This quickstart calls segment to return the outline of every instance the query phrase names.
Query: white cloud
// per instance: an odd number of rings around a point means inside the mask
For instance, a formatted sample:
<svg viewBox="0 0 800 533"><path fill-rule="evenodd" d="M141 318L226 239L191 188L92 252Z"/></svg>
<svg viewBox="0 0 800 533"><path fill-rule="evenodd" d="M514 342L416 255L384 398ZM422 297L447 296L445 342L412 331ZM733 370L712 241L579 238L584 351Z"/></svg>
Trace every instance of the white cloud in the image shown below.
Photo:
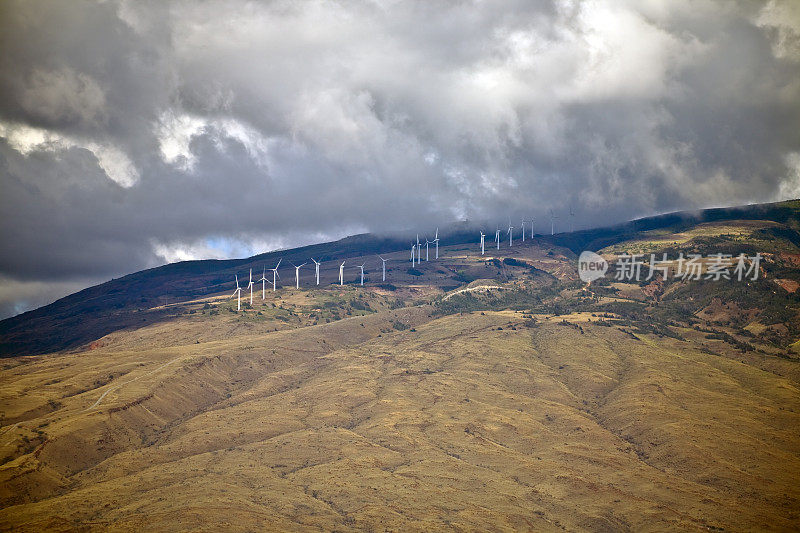
<svg viewBox="0 0 800 533"><path fill-rule="evenodd" d="M191 144L194 139L202 135L208 135L219 151L224 152L226 141L235 141L245 148L247 155L258 165L266 169L269 159L270 140L265 137L256 129L239 120L228 117L212 119L186 114L177 114L172 111L162 113L155 128L155 134L158 140L162 160L185 172L192 172L195 167L197 156L192 150Z"/></svg>
<svg viewBox="0 0 800 533"><path fill-rule="evenodd" d="M781 183L779 189L776 200L796 199L800 199L800 152L792 152L786 156L786 163L789 173Z"/></svg>
<svg viewBox="0 0 800 533"><path fill-rule="evenodd" d="M76 147L88 150L95 156L99 166L111 180L123 187L131 187L139 180L139 172L128 156L117 146L85 140L51 131L22 124L16 124L0 123L0 137L6 139L10 146L26 157L35 151L56 153Z"/></svg>
<svg viewBox="0 0 800 533"><path fill-rule="evenodd" d="M773 52L776 57L797 59L800 54L800 3L795 1L784 1L770 0L761 8L755 20L758 26L776 30L770 39Z"/></svg>
<svg viewBox="0 0 800 533"><path fill-rule="evenodd" d="M166 163L174 165L184 171L191 171L195 162L195 157L191 150L190 144L193 138L200 134L205 130L207 123L206 119L186 114L177 114L172 111L165 111L160 117L155 129L162 158Z"/></svg>

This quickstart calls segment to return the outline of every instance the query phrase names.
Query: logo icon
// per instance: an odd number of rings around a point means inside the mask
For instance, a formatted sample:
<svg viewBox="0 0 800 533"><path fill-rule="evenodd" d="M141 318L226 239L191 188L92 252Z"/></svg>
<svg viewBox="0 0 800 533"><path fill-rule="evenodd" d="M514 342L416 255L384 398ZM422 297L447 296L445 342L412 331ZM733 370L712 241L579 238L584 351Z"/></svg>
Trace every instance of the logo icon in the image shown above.
<svg viewBox="0 0 800 533"><path fill-rule="evenodd" d="M603 277L606 273L609 266L607 261L601 256L591 251L583 251L580 255L578 261L578 272L581 280L588 283Z"/></svg>

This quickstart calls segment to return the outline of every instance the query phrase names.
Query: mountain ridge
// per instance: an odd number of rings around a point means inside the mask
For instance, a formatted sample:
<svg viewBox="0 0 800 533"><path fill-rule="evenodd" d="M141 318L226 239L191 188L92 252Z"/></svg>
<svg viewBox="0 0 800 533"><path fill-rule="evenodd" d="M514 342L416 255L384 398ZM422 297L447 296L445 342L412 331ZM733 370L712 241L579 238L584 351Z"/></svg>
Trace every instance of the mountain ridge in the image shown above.
<svg viewBox="0 0 800 533"><path fill-rule="evenodd" d="M268 252L238 259L207 259L176 262L139 271L73 293L45 306L0 321L0 357L35 354L76 348L121 328L151 324L169 316L170 312L166 304L182 302L226 291L231 291L233 274L250 268L269 267L281 258L284 264L306 262L312 256L323 261L366 257L371 255L407 253L407 242L398 237L364 233L345 237L339 240ZM606 227L536 236L536 242L566 249L576 254L583 250L597 250L624 241L641 232L666 229L676 230L702 223L754 218L782 223L790 241L800 243L799 199L782 202L676 212L641 218ZM478 244L474 234L479 225L461 221L440 231L443 246ZM457 273L452 272L452 283L460 283Z"/></svg>

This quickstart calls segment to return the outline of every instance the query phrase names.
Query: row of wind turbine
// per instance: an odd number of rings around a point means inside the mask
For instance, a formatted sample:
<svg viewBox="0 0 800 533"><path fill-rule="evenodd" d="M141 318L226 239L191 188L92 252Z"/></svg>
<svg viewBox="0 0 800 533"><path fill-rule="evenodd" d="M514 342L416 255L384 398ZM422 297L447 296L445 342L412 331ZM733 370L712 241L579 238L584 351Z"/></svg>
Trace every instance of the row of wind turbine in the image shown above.
<svg viewBox="0 0 800 533"><path fill-rule="evenodd" d="M548 214L551 222L551 235L555 235L555 220L560 219L551 208ZM509 217L509 222L507 230L507 234L509 239L509 246L513 246L513 232L514 228ZM481 255L485 255L485 238L486 234L480 229L480 241ZM497 250L500 250L501 238L501 231L499 226L496 228L495 239ZM574 231L574 221L575 213L571 205L569 208L570 226L570 232ZM521 219L521 240L525 242L525 220L523 216ZM530 237L532 241L534 237L534 218L530 218ZM438 257L438 246L437 248L437 259ZM413 247L412 249L412 258L413 256Z"/></svg>

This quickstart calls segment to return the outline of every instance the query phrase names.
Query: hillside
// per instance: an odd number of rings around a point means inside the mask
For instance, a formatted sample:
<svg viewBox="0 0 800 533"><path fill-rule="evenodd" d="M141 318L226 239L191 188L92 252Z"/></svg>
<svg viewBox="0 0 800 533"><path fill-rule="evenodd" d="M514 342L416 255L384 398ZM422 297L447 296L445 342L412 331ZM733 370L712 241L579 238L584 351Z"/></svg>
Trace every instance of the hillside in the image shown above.
<svg viewBox="0 0 800 533"><path fill-rule="evenodd" d="M615 228L544 237L487 250L483 257L466 230L443 235L440 257L411 269L404 243L368 236L242 260L181 263L134 274L90 289L2 323L5 353L36 353L0 360L0 530L127 530L424 531L437 530L795 530L800 528L800 302L800 201L638 220ZM761 275L757 280L615 280L612 273L588 286L578 279L575 254L584 242L611 261L625 253L762 254ZM322 256L324 284L312 288L313 269L305 270L299 291L288 268L278 291L257 292L238 312L231 294L233 273L276 262L279 254L286 261ZM341 258L353 266L377 252L390 255L386 284L373 266L362 288L351 265L344 286L333 285Z"/></svg>
<svg viewBox="0 0 800 533"><path fill-rule="evenodd" d="M402 285L416 278L406 273L409 244L397 237L380 237L366 234L346 238L339 241L268 253L238 260L214 260L179 262L139 272L89 288L32 311L0 321L0 356L37 354L80 347L116 330L136 328L161 321L180 311L176 304L235 289L233 278L235 273L245 277L251 267L257 280L264 268L271 268L282 258L283 285L292 284L293 276L291 264L310 262L311 256L323 262L321 274L322 284L330 285L338 281L338 263L345 259L350 266L370 262L374 273L379 264L376 255L381 254L390 259L389 268L393 271L388 282ZM646 234L677 234L698 224L726 221L759 220L775 223L764 237L781 243L788 240L794 248L800 244L800 201L676 213L641 219L613 227L538 236L535 244L541 247L553 246L560 255L570 258L569 250L576 254L583 250L599 250L613 244L637 239ZM441 231L442 246L454 246L457 252L477 250L477 228L465 223ZM462 266L455 257L433 276L426 276L424 282L446 288L454 287L463 282L458 273ZM313 268L306 267L300 272L304 287L313 282ZM490 234L487 238L487 250L493 247ZM353 270L348 270L349 281L354 281Z"/></svg>

